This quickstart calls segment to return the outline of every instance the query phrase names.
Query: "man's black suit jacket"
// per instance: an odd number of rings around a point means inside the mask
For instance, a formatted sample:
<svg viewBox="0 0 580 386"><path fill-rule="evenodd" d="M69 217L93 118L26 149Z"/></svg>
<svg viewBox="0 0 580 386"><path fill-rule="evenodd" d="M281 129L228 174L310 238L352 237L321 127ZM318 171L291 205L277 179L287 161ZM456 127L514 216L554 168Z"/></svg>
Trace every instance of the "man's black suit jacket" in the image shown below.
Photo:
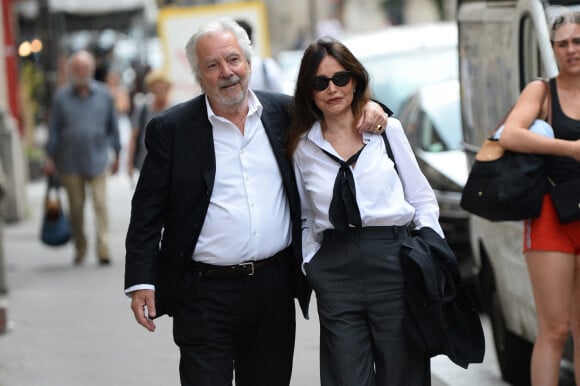
<svg viewBox="0 0 580 386"><path fill-rule="evenodd" d="M171 306L176 287L183 278L187 262L191 258L206 216L214 183L216 164L212 128L207 116L207 108L204 94L173 107L153 118L147 126L145 141L148 153L132 201L131 218L126 239L125 288L140 284L155 284L157 315L171 314ZM280 170L291 213L294 260L293 268L295 295L298 299L304 316L308 318L308 304L311 292L300 269L301 259L301 218L299 198L292 166L285 149L289 120L289 108L292 98L285 95L263 92L255 92L263 106L261 120L264 126Z"/></svg>
<svg viewBox="0 0 580 386"><path fill-rule="evenodd" d="M407 239L403 242L401 250L401 261L405 283L406 318L405 327L410 337L425 350L429 356L444 354L459 366L467 368L469 363L481 363L484 357L485 349L484 333L478 313L462 280L455 256L445 240L429 227L425 227L412 232L413 237Z"/></svg>

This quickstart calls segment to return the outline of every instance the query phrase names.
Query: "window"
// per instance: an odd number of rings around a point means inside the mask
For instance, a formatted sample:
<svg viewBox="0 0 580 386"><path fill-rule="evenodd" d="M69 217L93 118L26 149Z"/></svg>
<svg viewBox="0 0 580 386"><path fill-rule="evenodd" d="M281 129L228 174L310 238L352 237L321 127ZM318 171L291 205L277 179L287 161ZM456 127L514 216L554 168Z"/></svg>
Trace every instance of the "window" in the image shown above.
<svg viewBox="0 0 580 386"><path fill-rule="evenodd" d="M518 60L520 64L520 90L524 88L526 84L535 79L545 76L541 68L541 60L536 32L532 18L528 15L523 18L521 23L520 44L520 51Z"/></svg>

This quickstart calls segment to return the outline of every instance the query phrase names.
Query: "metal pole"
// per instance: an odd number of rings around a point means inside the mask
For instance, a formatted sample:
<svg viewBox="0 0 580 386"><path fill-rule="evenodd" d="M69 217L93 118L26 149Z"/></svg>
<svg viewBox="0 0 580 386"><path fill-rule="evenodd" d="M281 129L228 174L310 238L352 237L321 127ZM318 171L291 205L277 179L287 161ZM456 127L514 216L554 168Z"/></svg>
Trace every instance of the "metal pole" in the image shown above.
<svg viewBox="0 0 580 386"><path fill-rule="evenodd" d="M19 133L22 135L23 130L20 113L20 106L18 100L18 93L17 56L14 40L13 23L13 15L10 0L2 0L1 6L0 19L2 22L2 41L4 56L4 66L7 97L7 104L11 114L18 122ZM0 108L5 107L0 105Z"/></svg>
<svg viewBox="0 0 580 386"><path fill-rule="evenodd" d="M39 24L43 45L41 56L41 62L45 77L45 92L43 104L48 112L52 95L57 86L58 60L58 32L55 27L54 17L51 13L48 0L38 0L39 4Z"/></svg>
<svg viewBox="0 0 580 386"><path fill-rule="evenodd" d="M3 243L4 235L4 226L3 205L4 191L6 188L5 183L6 183L3 172L1 158L0 161L0 295L5 295L8 291L8 286L6 280L5 268L4 249L4 241ZM0 334L2 330L1 319L3 318L0 318ZM2 306L0 303L0 309Z"/></svg>
<svg viewBox="0 0 580 386"><path fill-rule="evenodd" d="M317 8L317 0L309 0L309 5L310 27L310 40L313 41L316 37L316 26L318 21Z"/></svg>

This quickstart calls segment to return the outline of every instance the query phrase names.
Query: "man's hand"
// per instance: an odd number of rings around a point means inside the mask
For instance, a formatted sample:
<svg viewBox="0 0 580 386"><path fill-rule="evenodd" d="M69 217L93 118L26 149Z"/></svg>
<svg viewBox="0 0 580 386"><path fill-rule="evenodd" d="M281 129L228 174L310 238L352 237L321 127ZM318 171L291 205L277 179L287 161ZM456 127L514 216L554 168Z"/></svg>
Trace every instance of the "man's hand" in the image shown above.
<svg viewBox="0 0 580 386"><path fill-rule="evenodd" d="M357 124L356 128L359 133L365 132L369 132L378 134L382 133L385 129L387 124L387 115L381 106L377 103L373 101L369 101L363 109L362 116Z"/></svg>
<svg viewBox="0 0 580 386"><path fill-rule="evenodd" d="M153 333L156 327L153 321L150 317L156 317L154 290L144 289L146 290L137 290L131 293L132 299L131 308L138 323Z"/></svg>
<svg viewBox="0 0 580 386"><path fill-rule="evenodd" d="M53 160L50 156L47 156L44 162L43 169L44 174L47 175L52 175L57 173L57 170L55 164Z"/></svg>
<svg viewBox="0 0 580 386"><path fill-rule="evenodd" d="M114 159L112 163L111 164L111 174L113 175L117 173L119 169L119 155L117 154Z"/></svg>

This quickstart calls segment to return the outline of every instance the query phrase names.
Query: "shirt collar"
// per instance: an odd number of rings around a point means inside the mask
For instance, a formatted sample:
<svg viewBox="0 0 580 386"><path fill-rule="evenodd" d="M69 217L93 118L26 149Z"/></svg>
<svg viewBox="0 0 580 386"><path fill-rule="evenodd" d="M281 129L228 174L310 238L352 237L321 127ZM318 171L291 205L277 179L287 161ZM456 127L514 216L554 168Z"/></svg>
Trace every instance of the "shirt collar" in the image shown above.
<svg viewBox="0 0 580 386"><path fill-rule="evenodd" d="M319 120L313 124L311 128L307 133L307 138L319 147L326 148L325 143L327 143L322 134L321 122ZM365 145L376 139L381 134L376 134L368 132L363 132L362 136L362 140Z"/></svg>

